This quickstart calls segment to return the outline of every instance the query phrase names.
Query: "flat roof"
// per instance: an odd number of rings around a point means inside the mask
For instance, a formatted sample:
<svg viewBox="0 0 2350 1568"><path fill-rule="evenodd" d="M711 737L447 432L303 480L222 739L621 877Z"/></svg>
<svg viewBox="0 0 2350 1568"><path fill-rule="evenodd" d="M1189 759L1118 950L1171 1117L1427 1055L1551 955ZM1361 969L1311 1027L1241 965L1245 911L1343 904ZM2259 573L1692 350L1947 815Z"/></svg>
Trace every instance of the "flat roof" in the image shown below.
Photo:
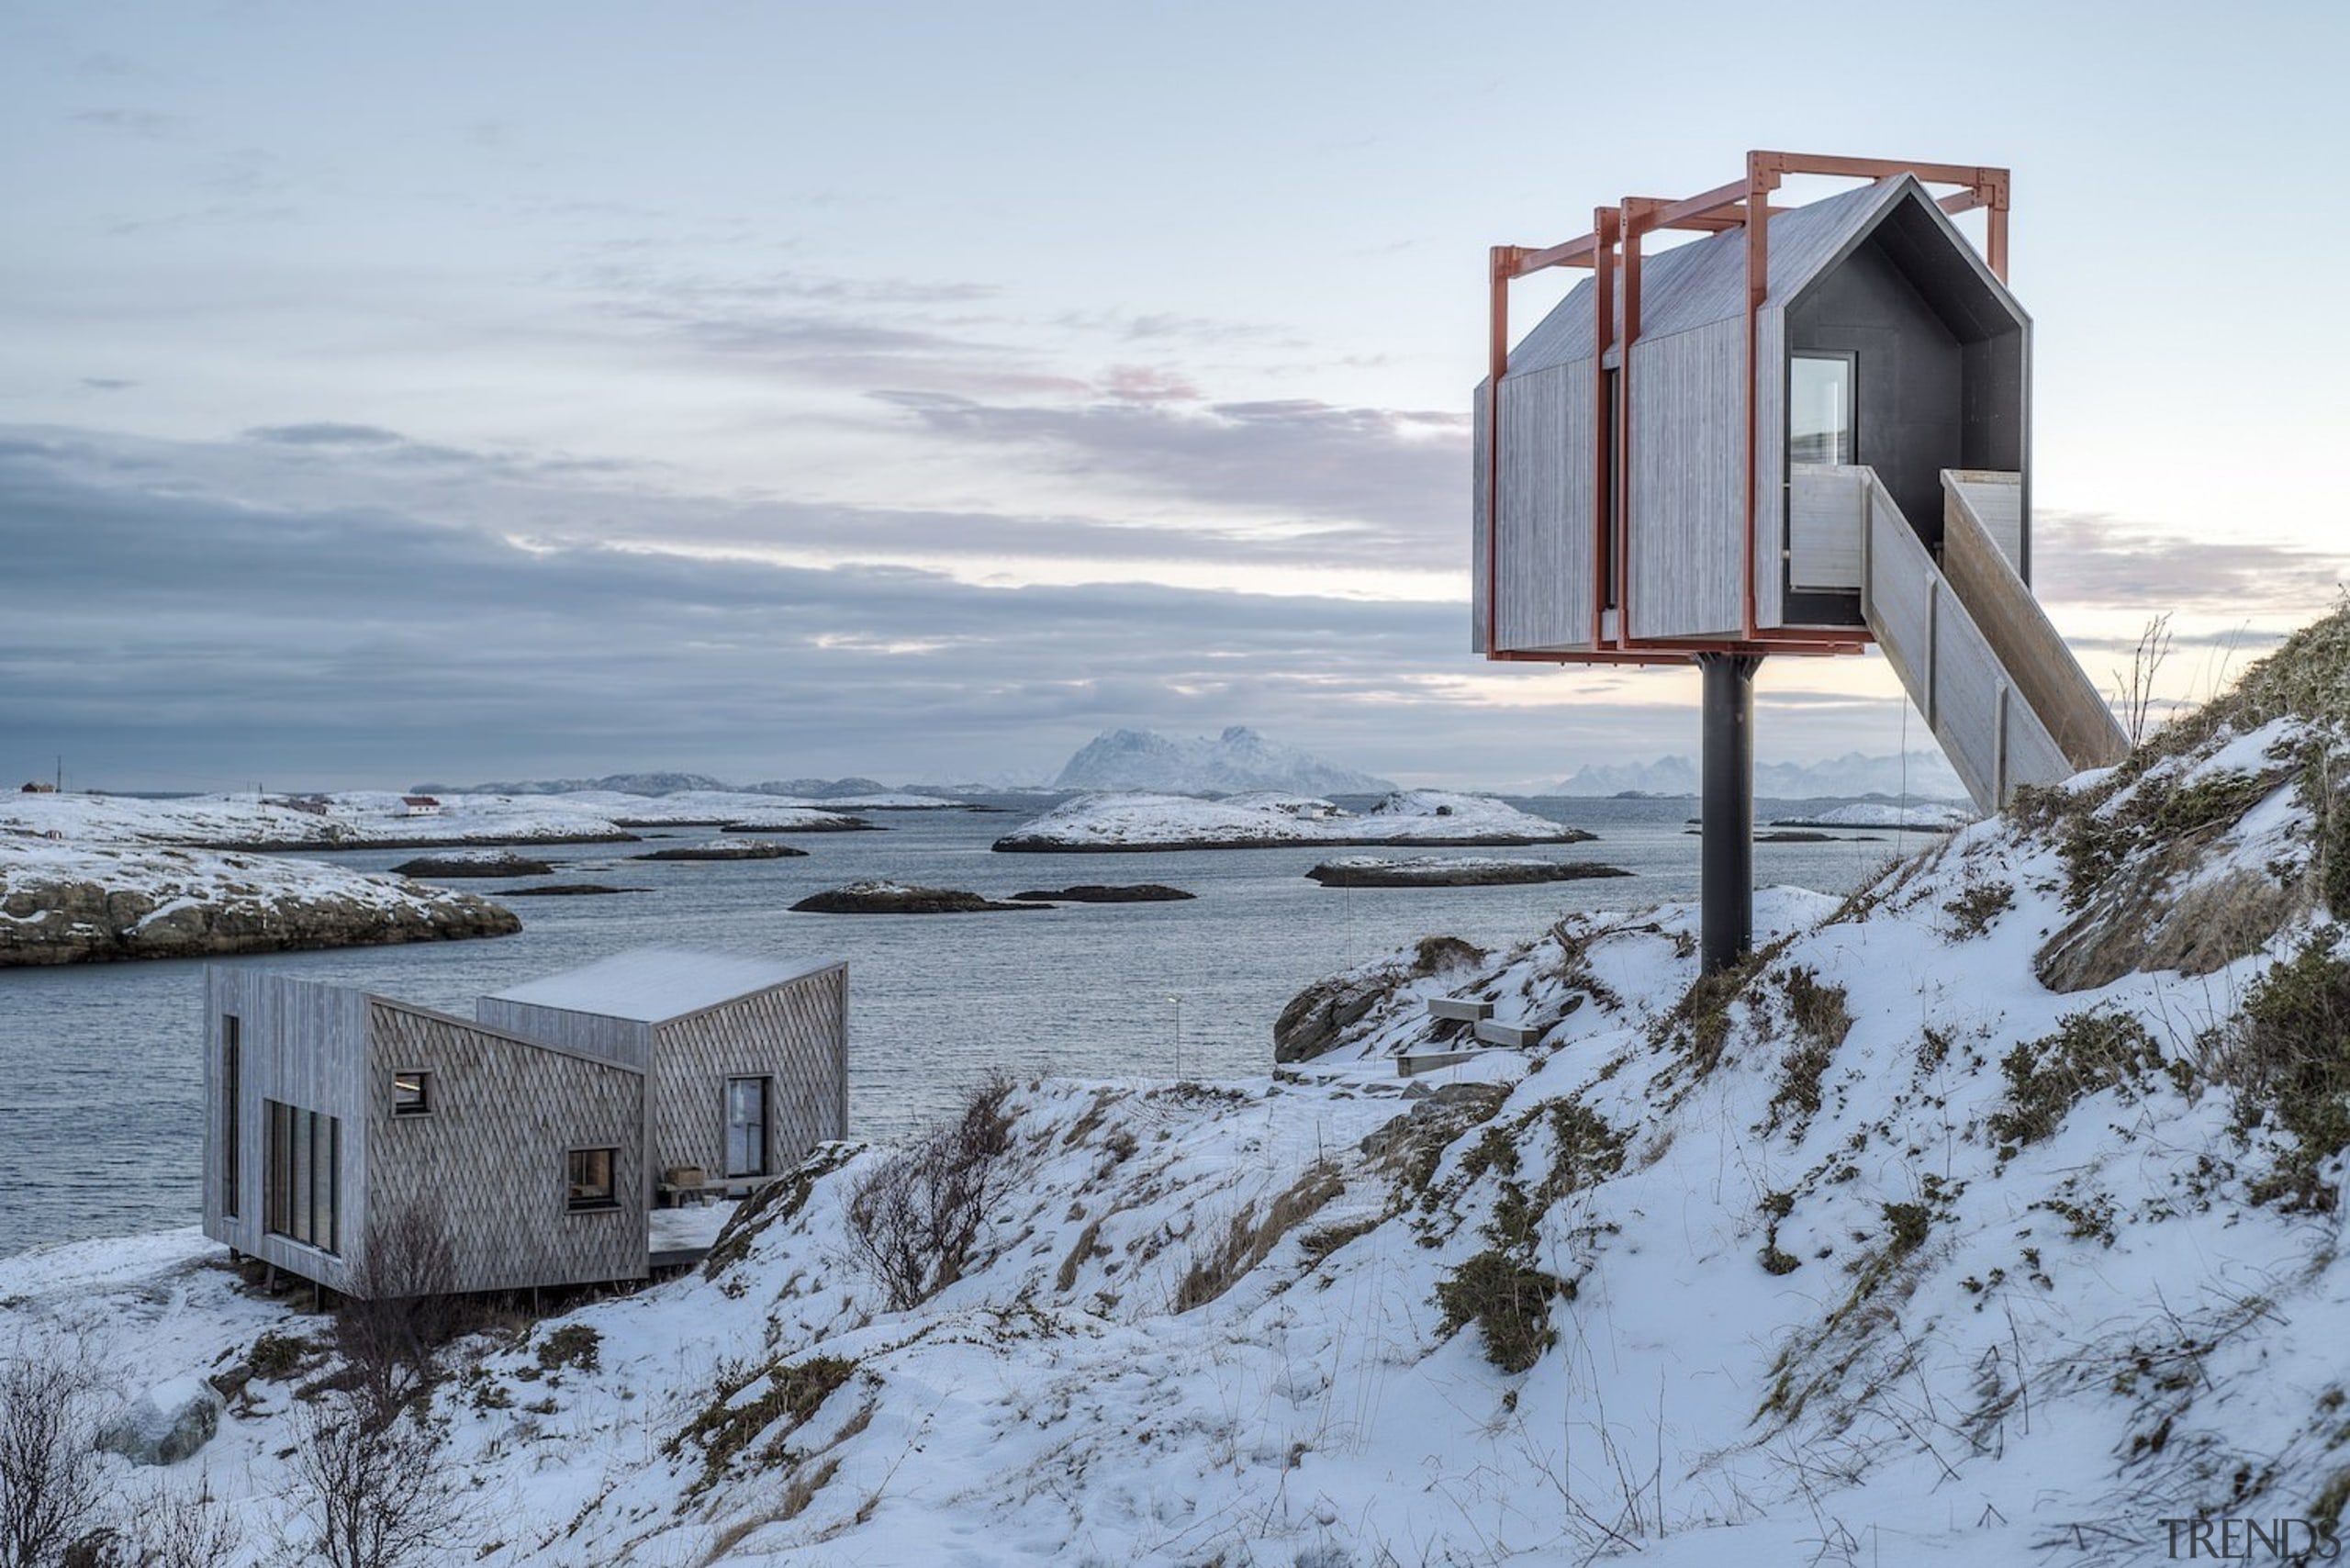
<svg viewBox="0 0 2350 1568"><path fill-rule="evenodd" d="M800 960L702 949L645 947L622 952L576 969L489 993L488 1000L657 1024L811 975L841 962L832 958Z"/></svg>

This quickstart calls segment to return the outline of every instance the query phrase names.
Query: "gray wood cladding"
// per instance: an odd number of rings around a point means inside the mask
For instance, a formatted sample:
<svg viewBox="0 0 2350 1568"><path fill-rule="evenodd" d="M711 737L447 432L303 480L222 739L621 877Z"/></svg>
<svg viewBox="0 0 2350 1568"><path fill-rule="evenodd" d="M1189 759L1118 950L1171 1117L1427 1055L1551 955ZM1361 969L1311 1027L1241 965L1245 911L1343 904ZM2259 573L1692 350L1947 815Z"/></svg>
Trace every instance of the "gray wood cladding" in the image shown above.
<svg viewBox="0 0 2350 1568"><path fill-rule="evenodd" d="M2015 551L2020 551L2020 477L1971 471L1944 474L1945 499L1942 566L1953 588L1974 610L1976 621L2018 689L2066 761L2066 772L2118 763L2130 748L2127 737L2103 698L2014 569ZM1986 523L1986 514L2009 522L2009 539L2001 540Z"/></svg>
<svg viewBox="0 0 2350 1568"><path fill-rule="evenodd" d="M403 1212L427 1216L450 1239L458 1291L487 1291L642 1278L648 1265L645 1205L632 1197L643 1189L642 1075L625 1067L540 1047L456 1018L370 998L367 1114L374 1149L366 1210L375 1223ZM567 1155L583 1148L614 1148L617 1208L575 1212L568 1209ZM389 1088L393 1070L417 1069L431 1073L431 1110L425 1115L394 1116Z"/></svg>
<svg viewBox="0 0 2350 1568"><path fill-rule="evenodd" d="M655 1170L679 1164L698 1165L713 1177L725 1174L723 1093L729 1077L755 1077L768 1080L767 1172L791 1169L815 1144L846 1136L846 966L837 965L794 981L657 1025L654 1052L651 1130Z"/></svg>
<svg viewBox="0 0 2350 1568"><path fill-rule="evenodd" d="M1488 433L1490 419L1488 384L1482 383L1473 397L1472 420L1472 603L1471 652L1482 655L1493 651L1489 645L1489 593L1491 576L1488 564L1489 530L1488 516L1492 451Z"/></svg>
<svg viewBox="0 0 2350 1568"><path fill-rule="evenodd" d="M356 1198L365 1188L369 1157L361 1070L364 1058L365 998L357 991L304 982L258 969L216 968L206 970L205 1081L207 1109L202 1222L207 1237L333 1288L341 1288L356 1248ZM268 1099L338 1118L341 1123L336 1185L342 1197L343 1253L340 1257L267 1232L263 1224ZM238 1018L239 1055L237 1214L223 1213L227 1106L222 1092L223 1018Z"/></svg>
<svg viewBox="0 0 2350 1568"><path fill-rule="evenodd" d="M1743 319L1730 319L1667 338L1642 338L1632 344L1629 386L1631 447L1628 564L1631 633L1636 637L1733 635L1742 631L1746 463L1745 431L1746 332Z"/></svg>
<svg viewBox="0 0 2350 1568"><path fill-rule="evenodd" d="M1791 466L1788 508L1789 577L1796 589L1858 589L1862 581L1862 539L1871 472L1863 467L1829 465L1797 465Z"/></svg>
<svg viewBox="0 0 2350 1568"><path fill-rule="evenodd" d="M478 998L475 1013L480 1024L552 1046L643 1070L647 1065L653 1026L640 1021L572 1010L519 1002L498 997Z"/></svg>
<svg viewBox="0 0 2350 1568"><path fill-rule="evenodd" d="M2075 771L1978 623L1965 599L1939 570L1918 534L1873 472L1869 474L1864 556L1863 611L1871 630L1980 810L1998 811L2017 784L2056 782ZM1985 606L1987 614L2003 613L2002 599Z"/></svg>
<svg viewBox="0 0 2350 1568"><path fill-rule="evenodd" d="M1594 366L1584 360L1505 379L1502 392L1499 643L1503 648L1522 650L1587 646L1591 644L1594 487Z"/></svg>

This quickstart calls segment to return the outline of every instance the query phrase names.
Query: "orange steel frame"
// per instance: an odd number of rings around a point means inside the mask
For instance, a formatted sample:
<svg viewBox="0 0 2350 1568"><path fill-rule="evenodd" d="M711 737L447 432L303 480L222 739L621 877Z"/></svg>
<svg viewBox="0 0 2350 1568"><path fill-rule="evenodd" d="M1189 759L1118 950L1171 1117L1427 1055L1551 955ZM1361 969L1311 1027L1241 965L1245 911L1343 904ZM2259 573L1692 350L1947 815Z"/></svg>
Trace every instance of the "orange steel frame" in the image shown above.
<svg viewBox="0 0 2350 1568"><path fill-rule="evenodd" d="M1962 187L1937 203L1948 214L1987 209L1987 265L2004 285L2008 274L2009 170L1997 168L1756 151L1748 153L1746 178L1682 200L1627 196L1617 207L1595 208L1591 233L1545 249L1496 245L1491 252L1486 498L1486 656L1490 661L1595 664L1689 664L1704 654L1828 655L1861 652L1870 640L1867 633L1758 626L1755 572L1759 431L1757 317L1768 293L1768 235L1769 196L1785 176L1807 174L1876 180L1908 173L1926 184ZM1631 435L1630 348L1639 335L1641 237L1662 229L1717 232L1745 230L1747 292L1746 465L1742 634L1732 639L1640 638L1631 629L1628 566ZM1508 286L1516 279L1560 265L1591 267L1595 273L1595 470L1593 607L1589 651L1541 652L1497 649L1498 543L1501 428L1500 389L1508 361ZM1613 453L1608 450L1605 356L1616 343L1616 271L1622 271L1623 325ZM1612 588L1617 609L1617 635L1605 637L1605 608ZM1612 461L1617 479L1613 501L1605 480Z"/></svg>

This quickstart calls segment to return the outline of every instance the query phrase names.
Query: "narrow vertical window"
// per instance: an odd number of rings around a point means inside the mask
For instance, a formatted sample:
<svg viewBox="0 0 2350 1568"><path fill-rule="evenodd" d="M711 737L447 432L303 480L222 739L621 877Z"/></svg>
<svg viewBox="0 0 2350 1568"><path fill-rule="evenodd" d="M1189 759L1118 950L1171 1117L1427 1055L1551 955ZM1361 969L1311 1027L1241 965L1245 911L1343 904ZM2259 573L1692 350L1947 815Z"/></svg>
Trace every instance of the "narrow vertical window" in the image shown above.
<svg viewBox="0 0 2350 1568"><path fill-rule="evenodd" d="M223 1217L237 1218L241 1205L241 1019L229 1014L221 1019L220 1091L218 1110L221 1132L220 1204Z"/></svg>
<svg viewBox="0 0 2350 1568"><path fill-rule="evenodd" d="M1789 457L1794 464L1850 465L1858 463L1854 396L1855 363L1852 355L1840 353L1797 353L1791 359L1789 385Z"/></svg>
<svg viewBox="0 0 2350 1568"><path fill-rule="evenodd" d="M767 1175L767 1080L763 1077L728 1078L725 1092L726 1126L725 1148L727 1177Z"/></svg>
<svg viewBox="0 0 2350 1568"><path fill-rule="evenodd" d="M268 1100L264 1229L328 1252L340 1253L340 1119Z"/></svg>

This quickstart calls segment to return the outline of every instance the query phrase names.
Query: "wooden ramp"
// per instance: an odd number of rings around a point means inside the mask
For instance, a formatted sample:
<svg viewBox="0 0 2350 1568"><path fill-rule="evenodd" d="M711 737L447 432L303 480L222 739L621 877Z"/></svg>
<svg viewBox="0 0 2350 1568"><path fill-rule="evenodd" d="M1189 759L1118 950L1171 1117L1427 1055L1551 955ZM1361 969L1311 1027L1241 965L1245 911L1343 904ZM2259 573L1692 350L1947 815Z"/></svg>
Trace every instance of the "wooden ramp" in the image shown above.
<svg viewBox="0 0 2350 1568"><path fill-rule="evenodd" d="M1807 476L1813 504L1857 511L1862 609L1868 626L1981 812L1997 812L2019 785L2053 783L2085 769L2116 763L2129 751L2128 740L2106 703L2015 569L2020 495L2016 475L1944 471L1944 539L1939 565L1871 468L1841 467Z"/></svg>

